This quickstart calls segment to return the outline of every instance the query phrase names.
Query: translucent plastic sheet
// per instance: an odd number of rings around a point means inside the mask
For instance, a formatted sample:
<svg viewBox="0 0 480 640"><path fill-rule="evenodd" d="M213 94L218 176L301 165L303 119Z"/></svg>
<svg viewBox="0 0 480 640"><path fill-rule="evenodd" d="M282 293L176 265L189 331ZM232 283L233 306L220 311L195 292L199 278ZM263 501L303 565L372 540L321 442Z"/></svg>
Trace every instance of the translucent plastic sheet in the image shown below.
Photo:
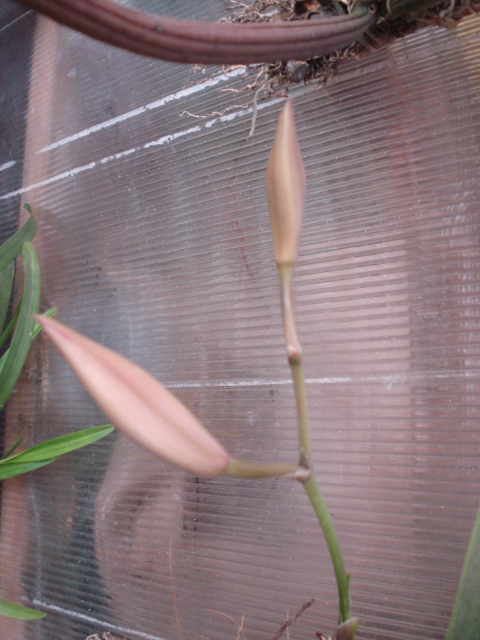
<svg viewBox="0 0 480 640"><path fill-rule="evenodd" d="M360 639L443 639L479 498L480 394L479 375L480 19L468 18L455 30L428 29L343 67L326 88L298 86L292 92L309 185L300 259L294 279L299 334L303 347L316 470L336 526L352 581L353 612L362 619ZM23 202L31 204L40 226L35 243L42 267L42 308L58 306L58 319L138 362L177 394L234 455L248 459L297 461L297 443L294 397L285 355L264 185L265 169L282 98L260 101L255 133L250 139L252 92L244 90L243 71L199 70L148 60L102 45L29 13L7 15L0 30L1 82L0 233L11 234ZM286 618L312 597L316 601L289 630L292 640L314 638L316 630L332 631L336 621L336 590L331 563L314 516L300 487L281 479L260 483L230 479L206 480L187 476L151 458L118 434L41 470L3 483L0 539L1 597L41 608L49 615L39 622L0 621L1 640L80 640L109 630L119 638L157 640L179 638L173 602L173 584L183 639L235 640L240 623L246 639L271 638ZM45 339L38 339L5 415L5 446L24 434L26 445L105 421L57 353ZM138 2L144 10L214 21L225 15L227 2Z"/></svg>

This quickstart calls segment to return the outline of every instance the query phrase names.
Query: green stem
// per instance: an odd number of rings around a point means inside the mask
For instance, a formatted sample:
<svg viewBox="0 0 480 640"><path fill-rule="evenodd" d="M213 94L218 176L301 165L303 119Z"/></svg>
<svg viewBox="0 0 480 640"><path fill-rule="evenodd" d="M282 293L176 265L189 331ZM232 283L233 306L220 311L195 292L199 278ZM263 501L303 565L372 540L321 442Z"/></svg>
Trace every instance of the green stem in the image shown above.
<svg viewBox="0 0 480 640"><path fill-rule="evenodd" d="M307 401L304 377L302 365L300 361L290 362L291 373L294 385L298 421L299 439L300 464L303 464L306 468L310 468L311 460L310 427L309 422Z"/></svg>
<svg viewBox="0 0 480 640"><path fill-rule="evenodd" d="M292 291L292 264L277 264L280 283L280 290L282 314L288 359L293 379L298 419L300 464L307 469L311 470L311 454L310 431L306 393L302 362L302 353L296 330L293 308ZM346 573L342 554L334 526L314 473L311 471L311 476L306 480L302 480L303 485L317 516L328 546L335 572L339 597L340 623L344 623L350 619L349 577Z"/></svg>
<svg viewBox="0 0 480 640"><path fill-rule="evenodd" d="M336 577L339 597L340 618L342 623L348 621L350 614L349 577L346 573L343 559L337 535L325 501L320 489L314 473L312 472L310 479L303 483L305 490L318 518L321 527L330 553Z"/></svg>

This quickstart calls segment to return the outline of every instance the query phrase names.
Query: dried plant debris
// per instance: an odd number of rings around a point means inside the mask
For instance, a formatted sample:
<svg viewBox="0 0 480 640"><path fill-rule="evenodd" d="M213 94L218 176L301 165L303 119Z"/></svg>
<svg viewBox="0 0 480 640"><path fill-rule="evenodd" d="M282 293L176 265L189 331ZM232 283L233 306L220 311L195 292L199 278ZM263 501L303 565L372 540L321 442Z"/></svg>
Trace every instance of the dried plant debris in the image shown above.
<svg viewBox="0 0 480 640"><path fill-rule="evenodd" d="M291 86L302 82L323 85L337 72L340 63L352 58L360 58L394 40L428 26L455 26L461 18L471 14L480 12L480 0L405 0L381 0L378 4L378 19L373 27L355 44L335 53L306 60L293 60L261 65L250 65L249 72L255 75L254 80L246 88L255 90L255 101L275 95L286 95ZM254 0L249 4L240 0L230 0L232 13L224 22L264 22L282 20L312 20L317 16L336 15L350 11L353 5L353 0Z"/></svg>
<svg viewBox="0 0 480 640"><path fill-rule="evenodd" d="M290 617L287 614L287 618L284 622L280 627L276 633L270 640L278 640L288 628L291 625L304 613L304 611L314 604L315 600L313 598L306 602L305 602L295 614L294 616Z"/></svg>

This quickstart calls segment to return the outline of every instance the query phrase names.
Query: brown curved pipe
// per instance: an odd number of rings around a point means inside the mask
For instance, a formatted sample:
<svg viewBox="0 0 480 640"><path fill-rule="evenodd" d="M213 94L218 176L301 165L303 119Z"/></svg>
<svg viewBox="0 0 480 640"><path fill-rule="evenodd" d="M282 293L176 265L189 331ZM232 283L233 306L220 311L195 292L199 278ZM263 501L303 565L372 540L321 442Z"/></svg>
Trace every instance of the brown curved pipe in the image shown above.
<svg viewBox="0 0 480 640"><path fill-rule="evenodd" d="M271 23L255 23L225 24L196 22L149 14L123 6L109 0L18 0L23 4L67 26L96 39L141 55L182 63L227 64L243 64L301 59L328 54L354 43L375 20L375 5L360 5L350 14L303 21L287 21Z"/></svg>

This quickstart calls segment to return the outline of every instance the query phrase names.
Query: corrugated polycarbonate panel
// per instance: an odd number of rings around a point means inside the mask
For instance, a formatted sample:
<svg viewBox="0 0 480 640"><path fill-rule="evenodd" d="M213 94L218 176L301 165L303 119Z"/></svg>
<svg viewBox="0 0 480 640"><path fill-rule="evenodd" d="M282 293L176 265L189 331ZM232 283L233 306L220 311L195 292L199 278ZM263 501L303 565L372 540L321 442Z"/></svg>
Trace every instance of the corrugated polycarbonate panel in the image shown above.
<svg viewBox="0 0 480 640"><path fill-rule="evenodd" d="M428 29L344 66L325 88L298 86L291 91L308 182L307 208L294 290L311 417L315 467L338 532L352 584L352 611L361 618L360 639L443 639L479 499L480 327L480 20L472 16L454 30ZM58 319L141 364L180 397L233 455L247 459L297 461L295 401L285 356L264 184L265 168L283 98L260 101L254 136L250 137L253 92L245 91L244 69L203 71L141 58L100 44L39 18L25 63L29 99L13 73L2 75L0 117L3 129L18 121L18 135L0 148L0 231L8 234L23 202L30 203L40 224L35 243L42 268L42 308L58 306ZM48 617L38 622L0 621L1 640L79 640L108 631L118 638L155 640L179 638L173 594L183 639L271 638L285 619L313 597L316 601L290 628L291 639L306 639L336 626L337 596L331 561L302 487L286 480L200 479L172 470L117 434L43 469L3 483L0 534L1 597L44 609ZM44 338L38 338L6 411L5 446L24 434L26 445L105 421L56 351ZM225 15L227 2L144 2L140 7L182 17L215 20ZM24 41L34 18L30 12L0 31L4 70L17 68L7 43Z"/></svg>

